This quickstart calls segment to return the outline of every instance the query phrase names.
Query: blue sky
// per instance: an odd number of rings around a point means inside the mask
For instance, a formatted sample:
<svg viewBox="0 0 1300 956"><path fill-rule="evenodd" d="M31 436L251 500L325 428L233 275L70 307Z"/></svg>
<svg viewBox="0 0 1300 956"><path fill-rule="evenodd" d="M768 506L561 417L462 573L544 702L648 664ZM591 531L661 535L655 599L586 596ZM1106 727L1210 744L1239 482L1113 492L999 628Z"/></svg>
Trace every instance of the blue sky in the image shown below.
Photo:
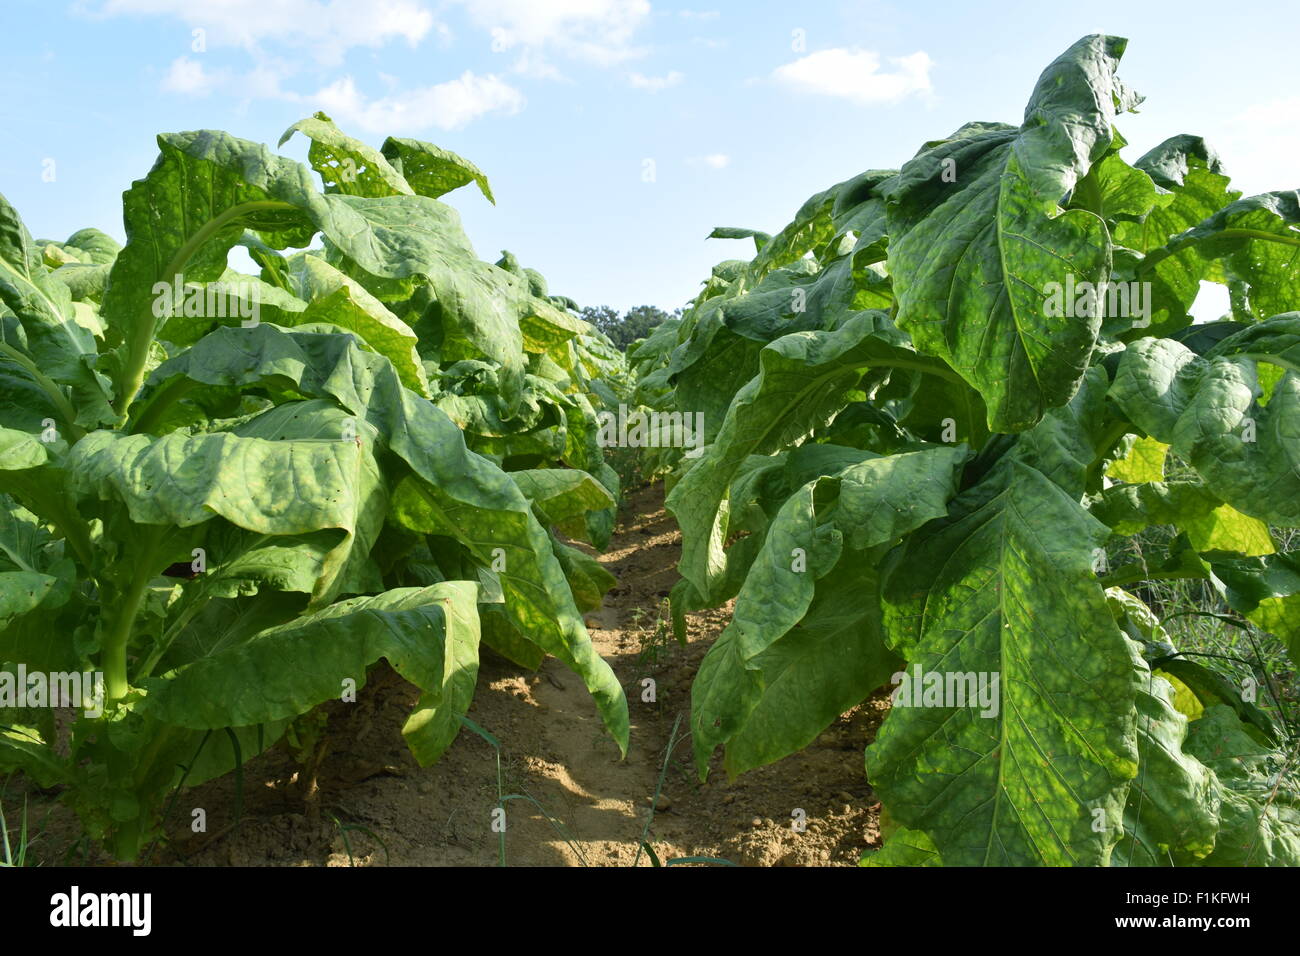
<svg viewBox="0 0 1300 956"><path fill-rule="evenodd" d="M679 306L692 296L716 260L750 254L752 246L704 239L715 224L778 230L809 195L865 169L897 167L921 145L971 120L1017 121L1040 69L1081 35L1102 31L1130 38L1121 75L1147 98L1141 113L1121 119L1130 160L1173 133L1200 133L1217 147L1236 186L1248 194L1300 185L1300 59L1295 48L1300 9L1292 0L1160 3L1003 3L757 2L626 0L137 0L0 0L0 77L8 94L0 100L0 188L41 238L62 239L81 226L96 226L121 238L120 193L154 162L156 132L215 127L273 146L287 125L319 108L374 146L390 134L419 137L459 152L485 169L498 200L495 208L468 188L450 195L480 256L493 261L506 248L548 277L551 289L586 304ZM300 136L282 151L305 159Z"/></svg>

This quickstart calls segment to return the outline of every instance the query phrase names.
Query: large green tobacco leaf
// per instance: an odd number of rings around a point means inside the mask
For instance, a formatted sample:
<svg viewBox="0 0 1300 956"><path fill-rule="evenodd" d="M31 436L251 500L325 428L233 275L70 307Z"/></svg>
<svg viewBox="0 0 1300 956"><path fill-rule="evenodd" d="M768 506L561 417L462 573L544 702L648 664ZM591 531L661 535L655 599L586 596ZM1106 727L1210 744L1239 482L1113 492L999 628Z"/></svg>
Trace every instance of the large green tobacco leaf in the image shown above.
<svg viewBox="0 0 1300 956"><path fill-rule="evenodd" d="M693 688L692 727L697 767L703 776L716 745L726 743L726 769L731 775L774 761L808 744L837 716L862 700L902 663L881 641L875 576L862 570L873 563L866 552L945 514L947 502L954 492L965 449L943 447L893 456L865 458L831 476L811 480L789 497L775 516L737 598L732 620L704 659Z"/></svg>
<svg viewBox="0 0 1300 956"><path fill-rule="evenodd" d="M68 601L75 576L75 569L71 560L62 556L62 548L37 517L5 495L0 495L0 661L31 661L38 656L15 652L22 642L35 639L39 649L39 659L48 660L51 653L58 655L58 638L47 630L42 634L13 626L14 619L42 607L53 610Z"/></svg>
<svg viewBox="0 0 1300 956"><path fill-rule="evenodd" d="M420 279L429 282L443 317L503 366L502 391L514 402L524 373L519 319L531 312L527 283L476 258L453 210L425 196L357 196L317 193L305 168L258 145L217 131L160 135L161 156L147 177L136 182L123 198L128 242L115 261L103 303L111 340L126 344L115 371L120 412L125 412L143 375L157 325L155 284L183 275L185 281L210 282L222 276L228 251L250 227L272 248L304 247L321 231L340 258L364 275L389 281L389 294L404 297Z"/></svg>
<svg viewBox="0 0 1300 956"><path fill-rule="evenodd" d="M277 440L229 433L192 434L176 431L160 438L94 431L75 446L67 465L76 492L123 501L133 522L187 528L218 516L243 529L263 535L298 535L332 527L346 533L327 558L317 585L316 601L327 600L335 594L337 579L355 547L364 555L374 540L383 503L381 480L370 449L358 441L324 437L298 438L280 423L269 425Z"/></svg>
<svg viewBox="0 0 1300 956"><path fill-rule="evenodd" d="M757 372L759 351L767 344L789 333L823 327L824 316L805 299L800 312L798 296L805 296L818 277L811 264L805 261L771 272L743 295L716 296L697 306L692 315L693 325L691 337L671 355L667 371L675 383L675 407L703 414L707 441L715 436L725 416L731 397Z"/></svg>
<svg viewBox="0 0 1300 956"><path fill-rule="evenodd" d="M0 427L0 471L19 471L36 468L46 464L50 458L46 445L35 436L19 430Z"/></svg>
<svg viewBox="0 0 1300 956"><path fill-rule="evenodd" d="M377 447L371 426L359 422L338 407L322 399L284 403L235 426L231 432L239 437L276 441L315 441L333 447L342 463L352 462L354 453L347 445L356 448L356 467L346 473L357 507L348 533L325 553L316 585L310 589L314 606L333 599L343 592L358 593L383 589L369 555L384 523L388 502L386 481L376 457ZM269 541L246 554L227 572L238 574L249 568L248 559L263 561L270 556L264 550L275 546ZM333 531L310 536L313 540L295 539L305 546L313 557ZM296 565L292 573L299 574L316 563L312 558L303 563L300 549L287 558ZM227 555L219 553L211 555L221 572Z"/></svg>
<svg viewBox="0 0 1300 956"><path fill-rule="evenodd" d="M1190 721L1174 707L1174 690L1168 681L1151 673L1133 642L1129 644L1141 686L1136 696L1139 755L1139 771L1128 792L1124 818L1124 836L1115 847L1111 857L1112 865L1135 866L1189 865L1208 855L1214 847L1218 826L1219 797L1216 777L1194 757L1183 750Z"/></svg>
<svg viewBox="0 0 1300 956"><path fill-rule="evenodd" d="M283 146L297 131L310 139L309 162L322 178L326 191L363 196L413 195L412 188L381 152L343 133L324 112L319 112L294 124L281 135L278 145Z"/></svg>
<svg viewBox="0 0 1300 956"><path fill-rule="evenodd" d="M486 199L496 204L486 176L477 166L452 152L422 141L404 138L389 137L382 146L382 153L403 175L418 194L435 198L471 182L475 182Z"/></svg>
<svg viewBox="0 0 1300 956"><path fill-rule="evenodd" d="M240 646L256 635L296 620L303 611L303 601L296 595L274 590L265 590L255 594L246 593L235 599L221 598L222 584L207 587L205 574L190 582L185 594L176 604L174 640L151 668L141 668L140 679L181 670L192 663ZM212 587L217 597L190 589ZM215 545L223 544L222 537L216 536Z"/></svg>
<svg viewBox="0 0 1300 956"><path fill-rule="evenodd" d="M1223 174L1219 156L1199 137L1180 135L1164 141L1137 160L1133 166L1147 173L1161 191L1152 210L1138 222L1122 221L1115 226L1115 240L1120 245L1144 254L1159 248L1240 196L1228 188L1229 178ZM1211 268L1211 260L1190 245L1175 254L1145 260L1136 267L1139 280L1151 282L1151 333L1166 334L1191 324L1190 308Z"/></svg>
<svg viewBox="0 0 1300 956"><path fill-rule="evenodd" d="M1286 643L1293 660L1300 659L1300 553L1293 552L1269 553L1234 559L1214 558L1209 562L1215 577L1222 586L1225 599L1230 607Z"/></svg>
<svg viewBox="0 0 1300 956"><path fill-rule="evenodd" d="M357 282L349 278L318 257L305 254L294 259L290 275L299 295L311 303L294 324L329 323L357 333L368 347L390 359L405 386L427 398L431 395L427 376L417 349L418 338L413 330Z"/></svg>
<svg viewBox="0 0 1300 956"><path fill-rule="evenodd" d="M1102 206L1097 211L1107 222L1140 222L1147 218L1158 200L1157 188L1150 175L1139 168L1130 166L1121 159L1116 151L1103 158L1095 167L1095 175Z"/></svg>
<svg viewBox="0 0 1300 956"><path fill-rule="evenodd" d="M256 594L269 587L276 591L312 594L330 570L331 553L337 549L343 534L329 530L291 537L262 535L218 523L203 538L206 568L201 578L188 584L180 604L184 604L191 593L196 603L219 597L232 598ZM383 589L373 574L367 584L343 582L343 593L357 593ZM360 564L367 558L362 549L352 548L351 556Z"/></svg>
<svg viewBox="0 0 1300 956"><path fill-rule="evenodd" d="M1125 439L1124 443L1121 447L1122 456L1114 459L1105 468L1106 476L1115 481L1131 483L1161 482L1164 478L1164 469L1168 451L1168 446L1149 438L1134 435Z"/></svg>
<svg viewBox="0 0 1300 956"><path fill-rule="evenodd" d="M58 579L51 575L32 571L12 571L0 570L0 626L7 629L12 620L37 608L44 602L53 590ZM0 641L0 656L5 654L7 641Z"/></svg>
<svg viewBox="0 0 1300 956"><path fill-rule="evenodd" d="M727 571L727 554L723 546L728 534L729 518L725 500L728 487L744 459L752 454L769 454L800 439L831 420L844 406L866 370L873 367L899 367L952 375L942 363L917 354L881 312L857 313L835 332L802 332L780 338L760 352L760 372L736 395L715 440L669 493L667 504L683 529L683 548L680 569L683 576L703 597L716 594Z"/></svg>
<svg viewBox="0 0 1300 956"><path fill-rule="evenodd" d="M1144 269L1156 266L1190 248L1203 256L1222 259L1230 277L1245 285L1249 318L1259 320L1300 307L1300 194L1293 190L1261 194L1232 202L1149 255Z"/></svg>
<svg viewBox="0 0 1300 956"><path fill-rule="evenodd" d="M889 267L898 301L897 321L921 351L942 357L985 398L991 431L1019 431L1036 423L1048 409L1070 399L1089 361L1101 323L1100 315L1049 315L1049 283L1096 282L1109 278L1110 244L1105 222L1088 210L1061 211L1060 204L1111 146L1114 115L1134 102L1114 75L1127 41L1095 34L1076 43L1044 71L1026 108L1024 123L1018 128L976 124L923 151L880 188L888 203Z"/></svg>
<svg viewBox="0 0 1300 956"><path fill-rule="evenodd" d="M529 353L538 354L544 353L555 361L559 367L573 374L573 361L568 344L591 329L583 320L575 318L562 308L551 303L547 297L538 295L536 287L538 278L532 269L525 269L521 272L531 291L531 296L520 319L520 326L524 339L524 347Z"/></svg>
<svg viewBox="0 0 1300 956"><path fill-rule="evenodd" d="M1182 526L1209 515L1220 506L1220 499L1200 482L1146 482L1138 484L1115 485L1105 490L1089 507L1090 512L1119 535L1133 535L1153 525L1169 524Z"/></svg>
<svg viewBox="0 0 1300 956"><path fill-rule="evenodd" d="M27 433L0 427L0 491L11 495L24 506L54 528L66 543L69 556L75 558L83 568L92 566L95 561L91 530L80 514L71 487L71 478L62 466L60 454L51 450L60 446L48 445Z"/></svg>
<svg viewBox="0 0 1300 956"><path fill-rule="evenodd" d="M309 210L324 213L323 198L315 190L307 170L298 163L276 156L263 147L216 131L158 136L160 155L149 175L133 184L123 197L127 243L114 262L103 304L110 344L123 343L125 353L114 372L119 412L125 412L139 385L156 329L162 317L155 314L156 283L168 284L181 274L185 281L208 282L219 278L225 270L227 253L248 226L257 230L262 238L279 248L289 245L305 246L317 230Z"/></svg>
<svg viewBox="0 0 1300 956"><path fill-rule="evenodd" d="M111 264L121 249L120 244L110 236L96 228L83 228L72 234L63 245L80 250L86 262L97 265Z"/></svg>
<svg viewBox="0 0 1300 956"><path fill-rule="evenodd" d="M1249 725L1243 723L1229 706L1219 705L1206 708L1203 717L1191 723L1185 748L1214 772L1219 782L1220 826L1214 850L1202 863L1211 866L1300 866L1300 795L1288 755L1260 741Z"/></svg>
<svg viewBox="0 0 1300 956"><path fill-rule="evenodd" d="M709 234L708 239L753 239L756 252L761 251L764 245L772 239L771 235L763 231L740 227L715 227Z"/></svg>
<svg viewBox="0 0 1300 956"><path fill-rule="evenodd" d="M1231 337L1203 358L1174 340L1145 338L1130 344L1122 357L1110 395L1133 423L1189 461L1217 496L1243 513L1277 525L1300 526L1300 373L1289 371L1276 383L1268 403L1261 407L1257 398L1262 394L1255 358L1249 349L1274 349L1290 341L1285 335L1266 336L1268 331L1287 332L1295 320L1283 316L1261 325L1251 338ZM1291 366L1290 360L1270 352L1261 352L1257 357Z"/></svg>
<svg viewBox="0 0 1300 956"><path fill-rule="evenodd" d="M330 196L335 205L320 226L339 255L362 271L356 277L364 282L366 274L394 280L390 291L374 290L379 297L405 298L412 284L427 280L439 319L483 354L500 365L499 386L503 402L511 409L518 403L524 372L524 320L545 307L532 298L527 281L505 270L476 258L454 210L438 201L421 196L373 198ZM359 229L337 228L353 218L358 220Z"/></svg>
<svg viewBox="0 0 1300 956"><path fill-rule="evenodd" d="M944 515L948 500L956 493L962 465L966 457L966 449L961 446L928 448L924 450L868 459L839 472L840 482L836 521L851 548L863 550L891 541L916 529L929 520Z"/></svg>
<svg viewBox="0 0 1300 956"><path fill-rule="evenodd" d="M519 632L507 614L502 604L480 604L480 620L482 643L511 661L528 670L537 670L546 658L546 652Z"/></svg>
<svg viewBox="0 0 1300 956"><path fill-rule="evenodd" d="M1241 554L1272 554L1274 549L1268 525L1225 504L1206 486L1198 481L1144 481L1140 484L1112 485L1089 503L1088 510L1119 535L1134 535L1155 524L1173 524L1187 532L1188 540L1197 551L1237 551Z"/></svg>
<svg viewBox="0 0 1300 956"><path fill-rule="evenodd" d="M366 453L356 441L272 441L227 433L187 434L176 431L160 438L100 431L89 434L74 448L67 465L79 492L124 501L134 522L188 527L220 515L235 525L266 534L298 534L325 528L350 528L360 506L357 476Z"/></svg>
<svg viewBox="0 0 1300 956"><path fill-rule="evenodd" d="M801 618L785 635L751 658L739 661L756 684L755 699L742 712L722 714L723 726L728 727L724 767L730 776L776 761L808 745L840 715L862 701L900 667L901 660L885 646L881 635L874 573L867 568L861 552L846 552L839 567L818 582L817 594ZM708 691L703 664L698 680L705 695ZM734 653L742 652L738 642Z"/></svg>
<svg viewBox="0 0 1300 956"><path fill-rule="evenodd" d="M1148 648L1154 648L1159 673L1179 681L1194 701L1189 701L1185 694L1177 706L1196 720L1207 708L1225 705L1232 709L1243 724L1250 725L1249 733L1257 739L1274 746L1278 740L1278 730L1269 716L1253 702L1244 699L1242 686L1220 673L1187 658L1164 656L1170 646L1166 643L1159 646L1148 644Z"/></svg>
<svg viewBox="0 0 1300 956"><path fill-rule="evenodd" d="M822 260L850 229L857 234L858 248L865 249L884 235L884 207L876 188L896 174L894 170L868 170L811 197L803 204L792 222L779 233L763 242L748 271L751 280L757 282L772 270L797 262L810 252Z"/></svg>
<svg viewBox="0 0 1300 956"><path fill-rule="evenodd" d="M692 734L697 768L702 778L707 774L709 760L715 748L737 734L762 697L766 686L761 671L752 658L780 639L807 614L816 590L816 578L825 576L838 564L843 548L843 535L830 524L819 524L815 497L820 482L814 480L797 491L782 507L772 525L738 595L733 619L705 656L692 687ZM820 691L807 699L805 709L824 701ZM771 759L782 757L786 751L775 754ZM796 716L791 723L803 723ZM843 661L853 660L851 653Z"/></svg>
<svg viewBox="0 0 1300 956"><path fill-rule="evenodd" d="M97 350L93 334L77 322L70 290L43 265L35 244L15 209L0 194L0 307L7 307L19 321L25 341L21 349L0 329L0 354L19 377L42 387L61 415L65 427L95 426L111 416L105 384L90 366ZM71 408L57 385L70 385L74 402Z"/></svg>
<svg viewBox="0 0 1300 956"><path fill-rule="evenodd" d="M480 622L473 596L473 586L465 581L442 586L453 595L443 600L444 634L439 680L424 688L416 710L405 723L402 732L413 755L424 767L434 763L454 740L461 727L461 719L469 709L475 689L479 663Z"/></svg>
<svg viewBox="0 0 1300 956"><path fill-rule="evenodd" d="M865 853L858 864L864 867L917 867L942 866L943 863L931 839L922 831L900 828L888 837L884 845L878 850Z"/></svg>
<svg viewBox="0 0 1300 956"><path fill-rule="evenodd" d="M616 578L606 570L598 560L584 552L555 541L555 553L563 568L578 607L583 613L598 610L606 593L618 583Z"/></svg>
<svg viewBox="0 0 1300 956"><path fill-rule="evenodd" d="M421 588L396 589L381 595L348 600L254 635L242 643L200 659L164 679L147 679L143 710L165 723L199 730L264 723L294 717L327 700L341 698L348 678L363 686L367 667L381 657L425 693L403 731L414 754L424 763L432 762L450 743L471 697L477 671L476 585L458 580Z"/></svg>
<svg viewBox="0 0 1300 956"><path fill-rule="evenodd" d="M615 502L609 491L586 472L570 469L531 469L509 473L522 492L532 502L544 524L562 524L574 518L581 518L591 511L598 511L612 507Z"/></svg>
<svg viewBox="0 0 1300 956"><path fill-rule="evenodd" d="M183 355L159 367L150 383L162 392L182 378L196 387L232 388L290 384L301 396L328 398L375 430L380 445L403 462L418 480L417 505L400 516L412 530L449 536L464 544L484 566L505 560L500 577L508 613L514 625L525 637L561 659L585 680L612 735L626 748L628 725L627 703L611 668L593 649L547 534L532 514L531 504L508 474L466 448L461 431L436 406L403 387L390 361L358 348L349 336L287 331L264 325L253 329L219 328Z"/></svg>
<svg viewBox="0 0 1300 956"><path fill-rule="evenodd" d="M1220 339L1204 352L1205 357L1238 356L1261 362L1272 363L1290 370L1300 370L1300 311L1292 311L1276 315L1263 322L1246 326L1224 323L1225 331L1236 329L1232 333Z"/></svg>
<svg viewBox="0 0 1300 956"><path fill-rule="evenodd" d="M1094 366L1088 370L1075 394L1067 404L1050 409L1039 424L1019 436L1007 457L1011 460L1023 462L1035 468L1074 498L1081 499L1088 486L1090 467L1104 451L1105 401L1109 381L1103 369Z"/></svg>
<svg viewBox="0 0 1300 956"><path fill-rule="evenodd" d="M1139 685L1121 633L1112 621L1088 560L1107 532L1062 490L1031 467L1011 461L954 501L950 517L927 525L893 554L885 582L886 635L890 645L923 674L969 673L999 676L1000 698L995 716L978 706L895 706L868 752L868 776L901 824L928 832L947 865L1007 864L1104 865L1117 836L1128 782L1137 772L1133 702ZM1106 826L1094 828L1096 809Z"/></svg>
<svg viewBox="0 0 1300 956"><path fill-rule="evenodd" d="M46 390L32 372L36 367L34 362L20 352L17 359L0 347L0 427L31 433L40 433L46 426L47 418L56 422L65 417L73 420L77 417L75 411L58 401L50 392L58 390L58 385Z"/></svg>
<svg viewBox="0 0 1300 956"><path fill-rule="evenodd" d="M46 745L38 729L20 725L6 723L0 725L0 767L6 771L18 770L28 775L42 787L51 787L70 784L75 776L71 767L50 746Z"/></svg>
<svg viewBox="0 0 1300 956"><path fill-rule="evenodd" d="M308 303L279 286L227 269L216 281L204 287L196 283L182 287L183 305L178 306L157 332L160 339L174 346L185 347L191 345L217 325L240 325L245 322L264 321L287 326L301 324ZM195 304L189 311L197 314L185 314L191 296ZM207 308L209 299L215 308Z"/></svg>

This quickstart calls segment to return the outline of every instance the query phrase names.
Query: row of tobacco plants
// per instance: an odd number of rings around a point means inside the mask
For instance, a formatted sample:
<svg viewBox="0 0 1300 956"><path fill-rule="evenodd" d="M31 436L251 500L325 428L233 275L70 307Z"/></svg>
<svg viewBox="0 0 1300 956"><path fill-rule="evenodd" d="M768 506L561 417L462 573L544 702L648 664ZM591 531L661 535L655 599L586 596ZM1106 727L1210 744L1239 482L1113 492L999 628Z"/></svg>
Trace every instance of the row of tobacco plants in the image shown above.
<svg viewBox="0 0 1300 956"><path fill-rule="evenodd" d="M629 353L644 404L705 415L707 443L702 456L677 461L667 502L685 537L674 614L735 600L733 619L706 656L692 688L692 738L701 775L719 747L729 775L773 762L807 745L840 714L892 683L893 707L866 754L866 775L883 801L887 840L869 864L1229 865L1300 864L1300 792L1295 738L1261 680L1230 681L1214 658L1174 647L1164 608L1143 599L1160 579L1203 580L1215 597L1204 616L1276 636L1300 660L1300 553L1279 550L1300 522L1300 311L1300 207L1295 190L1241 198L1202 139L1178 134L1130 163L1116 121L1141 101L1115 74L1126 41L1096 34L1077 41L1041 74L1019 125L976 121L925 145L899 170L869 170L812 197L777 235L726 227L713 236L754 241L756 256L719 264L684 319L666 324ZM1227 286L1232 313L1197 325L1188 313L1203 281ZM1128 564L1109 561L1126 539L1164 528L1165 551Z"/></svg>
<svg viewBox="0 0 1300 956"><path fill-rule="evenodd" d="M310 169L257 144L215 130L161 135L156 165L123 195L126 246L91 228L60 242L34 240L11 205L0 200L0 774L19 770L41 787L58 788L91 834L124 860L156 840L167 794L229 771L280 740L302 714L363 687L368 667L382 657L423 692L402 733L420 763L434 762L455 738L474 691L481 644L529 668L554 654L583 679L611 736L626 749L629 713L619 682L591 645L580 614L597 604L613 580L570 540L604 544L612 529L619 480L601 456L598 410L620 400L629 381L622 356L509 253L494 264L479 260L442 194L473 183L492 200L486 176L468 161L427 143L390 137L379 150L352 139L319 113L287 131L308 137ZM226 265L238 245L256 262L258 275L240 274Z"/></svg>

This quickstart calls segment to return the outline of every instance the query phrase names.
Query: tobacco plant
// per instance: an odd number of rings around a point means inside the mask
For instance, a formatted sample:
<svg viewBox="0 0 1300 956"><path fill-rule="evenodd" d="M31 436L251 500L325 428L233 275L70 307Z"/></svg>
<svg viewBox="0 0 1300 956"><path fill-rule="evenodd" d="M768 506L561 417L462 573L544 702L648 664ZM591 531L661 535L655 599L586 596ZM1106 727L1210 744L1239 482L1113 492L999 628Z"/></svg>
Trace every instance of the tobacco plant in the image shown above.
<svg viewBox="0 0 1300 956"><path fill-rule="evenodd" d="M735 600L734 616L703 661L692 690L692 737L701 776L720 746L729 775L770 763L809 744L839 715L891 683L895 703L866 754L866 774L883 803L889 840L868 862L961 865L1300 864L1300 797L1294 739L1266 713L1255 687L1231 683L1204 660L1181 654L1141 594L1144 581L1201 578L1215 587L1223 616L1273 632L1300 659L1300 554L1277 550L1278 530L1300 526L1300 311L1300 204L1293 189L1242 198L1202 139L1179 134L1130 162L1117 123L1142 100L1116 76L1126 40L1095 34L1075 43L1040 75L1019 125L978 121L924 145L900 170L869 170L810 198L779 234L726 227L715 237L753 240L758 254L718 265L679 327L639 346L649 401L705 415L709 443L699 460L683 459L667 502L685 536L674 614ZM1173 527L1168 554L1116 568L1106 561L1116 542L1156 525ZM1227 285L1232 314L1195 324L1189 312L1203 281ZM997 690L993 707L973 692L986 677Z"/></svg>
<svg viewBox="0 0 1300 956"><path fill-rule="evenodd" d="M560 539L607 540L618 488L596 442L597 376L620 374L620 354L507 252L496 265L478 259L443 193L473 182L492 200L487 179L473 164L428 143L390 137L379 151L344 134L321 113L289 129L309 137L310 170L257 144L215 130L160 135L156 165L123 195L126 246L93 229L61 242L34 241L14 209L0 198L0 667L0 705L0 769L19 768L44 787L59 787L90 833L130 860L157 834L161 804L169 792L227 771L278 741L291 721L327 700L352 699L380 657L423 692L402 733L419 763L434 762L455 738L474 691L481 643L532 668L553 654L582 677L618 747L626 749L629 722L624 695L609 666L594 652L581 617L612 582L595 561ZM80 672L103 677L100 700L36 700L27 691ZM226 265L238 245L260 266L258 275L239 274Z"/></svg>

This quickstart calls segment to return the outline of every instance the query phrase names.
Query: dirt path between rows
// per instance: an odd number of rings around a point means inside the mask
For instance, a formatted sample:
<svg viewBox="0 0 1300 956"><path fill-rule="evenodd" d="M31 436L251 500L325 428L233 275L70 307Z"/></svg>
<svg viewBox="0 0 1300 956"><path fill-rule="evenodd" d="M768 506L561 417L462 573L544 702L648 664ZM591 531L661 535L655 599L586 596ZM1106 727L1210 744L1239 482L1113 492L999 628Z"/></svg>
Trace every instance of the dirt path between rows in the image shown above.
<svg viewBox="0 0 1300 956"><path fill-rule="evenodd" d="M552 658L534 674L485 652L470 718L500 740L503 792L528 797L506 803L505 856L507 865L632 865L675 721L681 715L679 735L647 840L660 860L706 856L745 865L853 865L866 847L879 845L878 803L863 775L863 747L873 736L886 704L876 698L842 717L803 752L728 782L717 755L708 782L700 783L692 767L689 721L690 680L726 621L726 609L690 615L687 647L673 642L662 603L674 581L681 536L663 507L661 487L652 486L630 494L609 549L599 559L619 580L600 611L586 617L597 650L610 662L626 691L631 708L631 748L622 761L580 680ZM421 769L407 751L399 732L419 693L384 665L378 667L354 703L329 705L328 754L318 770L318 812L311 812L293 778L299 766L282 746L245 766L241 821L232 829L236 783L231 775L183 794L168 829L172 845L157 854L154 862L196 865L497 865L500 835L491 828L498 795L497 754L488 742L465 729L437 765ZM206 810L208 833L190 834L193 807ZM655 679L656 701L643 703L641 681ZM792 825L801 809L807 822L801 833Z"/></svg>

